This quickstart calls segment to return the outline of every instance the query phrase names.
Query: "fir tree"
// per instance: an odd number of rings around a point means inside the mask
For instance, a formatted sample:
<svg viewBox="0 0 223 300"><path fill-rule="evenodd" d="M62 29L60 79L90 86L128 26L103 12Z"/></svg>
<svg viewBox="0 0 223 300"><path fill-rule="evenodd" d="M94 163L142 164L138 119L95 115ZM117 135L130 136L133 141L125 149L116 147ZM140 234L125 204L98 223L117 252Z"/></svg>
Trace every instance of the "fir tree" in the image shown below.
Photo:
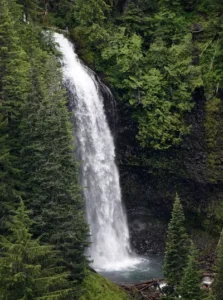
<svg viewBox="0 0 223 300"><path fill-rule="evenodd" d="M16 195L16 193L14 190L14 184L15 184L13 180L14 170L12 164L13 159L10 154L10 150L9 145L7 130L7 120L3 118L2 114L0 114L0 184L1 206L1 213L2 221L6 215L10 206L11 203L6 202L7 196L9 196L11 192L12 193ZM2 228L2 224L1 222L1 226ZM16 174L16 169L15 172Z"/></svg>
<svg viewBox="0 0 223 300"><path fill-rule="evenodd" d="M215 286L214 284L216 296L216 300L223 300L223 231L222 231L219 242L218 246L217 259L217 273L215 281Z"/></svg>
<svg viewBox="0 0 223 300"><path fill-rule="evenodd" d="M203 299L203 295L202 291L200 287L200 273L198 270L197 261L196 263L197 253L195 247L191 241L191 246L187 265L184 270L184 272L179 289L179 293L182 298L182 300L201 300Z"/></svg>
<svg viewBox="0 0 223 300"><path fill-rule="evenodd" d="M90 0L86 3L80 0L76 0L78 1L75 1L75 15L80 24L86 26L91 26L95 23L101 25L102 25L104 21L107 17L111 9L112 2L114 1L110 0L108 1L100 0L96 1L94 0Z"/></svg>
<svg viewBox="0 0 223 300"><path fill-rule="evenodd" d="M21 161L24 175L24 190L28 207L33 210L33 217L36 222L34 228L34 233L37 235L44 233L44 241L54 245L62 253L64 260L64 264L70 269L70 279L80 281L84 278L87 262L84 254L84 250L87 244L87 236L88 230L84 216L83 201L80 187L78 183L77 170L77 165L74 159L74 149L72 129L66 104L65 92L62 87L62 81L56 58L51 57L40 50L33 62L33 69L32 78L33 88L27 103L24 109L24 118L21 125L22 139L21 143L23 145ZM78 286L75 291L79 291Z"/></svg>
<svg viewBox="0 0 223 300"><path fill-rule="evenodd" d="M174 287L178 286L182 277L184 268L187 263L188 251L188 237L184 225L185 220L182 206L178 195L176 195L175 202L173 208L171 219L168 228L168 232L166 244L166 249L164 263L164 274L168 282L168 285Z"/></svg>
<svg viewBox="0 0 223 300"><path fill-rule="evenodd" d="M18 25L13 21L13 17L10 12L6 0L0 0L1 11L0 14L1 23L0 28L0 80L0 85L1 109L4 118L8 120L8 130L12 139L18 132L18 126L21 119L22 109L24 102L25 102L29 87L29 82L28 78L29 72L29 68L28 57L22 48L18 34L14 28ZM13 141L15 145L17 143Z"/></svg>
<svg viewBox="0 0 223 300"><path fill-rule="evenodd" d="M18 4L19 2L22 6L22 9L24 16L25 21L29 21L30 23L30 19L35 19L39 16L40 17L41 10L39 6L40 6L41 1L39 0L18 0ZM43 1L42 2L43 4Z"/></svg>
<svg viewBox="0 0 223 300"><path fill-rule="evenodd" d="M19 189L20 181L20 171L18 166L20 146L19 141L19 125L22 117L22 110L27 94L29 87L28 75L29 69L29 65L26 54L23 50L21 46L18 34L16 30L16 24L9 8L12 10L17 7L14 1L0 0L0 21L1 19L0 28L0 104L0 135L4 143L1 143L0 150L1 155L0 162L1 177L0 192L1 203L0 204L0 218L2 221L7 214L9 207L13 206L16 200L20 195Z"/></svg>
<svg viewBox="0 0 223 300"><path fill-rule="evenodd" d="M55 267L55 261L59 262L58 254L49 246L42 246L39 239L33 240L30 230L31 221L22 201L20 205L12 219L12 222L8 224L10 234L7 238L2 236L0 238L1 251L0 264L0 299L4 300L6 299L15 300L22 299L26 300L31 299L57 300L62 299L73 299L73 289L67 279L68 273L63 271L62 267Z"/></svg>

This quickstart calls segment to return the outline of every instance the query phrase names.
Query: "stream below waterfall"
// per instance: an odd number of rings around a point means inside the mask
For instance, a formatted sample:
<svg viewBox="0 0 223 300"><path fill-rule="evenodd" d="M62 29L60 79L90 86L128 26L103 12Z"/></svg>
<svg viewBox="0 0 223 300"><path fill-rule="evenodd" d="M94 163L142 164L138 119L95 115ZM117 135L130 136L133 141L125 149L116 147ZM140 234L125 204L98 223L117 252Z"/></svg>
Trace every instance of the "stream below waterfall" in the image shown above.
<svg viewBox="0 0 223 300"><path fill-rule="evenodd" d="M137 265L124 268L123 268L119 270L97 270L99 273L108 279L116 283L123 284L133 284L148 280L155 278L163 278L163 274L162 269L163 258L162 256L154 255L148 255L150 256L140 257L140 261Z"/></svg>

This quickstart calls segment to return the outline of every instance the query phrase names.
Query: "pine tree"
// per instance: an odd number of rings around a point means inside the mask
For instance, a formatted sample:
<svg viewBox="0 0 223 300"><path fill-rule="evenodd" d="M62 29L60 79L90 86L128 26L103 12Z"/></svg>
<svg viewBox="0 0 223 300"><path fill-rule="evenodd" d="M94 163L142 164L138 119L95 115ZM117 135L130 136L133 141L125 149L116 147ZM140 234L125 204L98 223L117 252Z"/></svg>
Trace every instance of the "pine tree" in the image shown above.
<svg viewBox="0 0 223 300"><path fill-rule="evenodd" d="M1 173L0 194L1 201L0 213L0 219L2 223L9 213L16 205L21 195L29 208L33 213L32 217L35 221L33 228L34 237L38 237L44 233L42 241L55 246L57 251L61 251L63 259L60 263L60 267L69 270L69 281L73 283L75 279L75 298L80 290L76 282L84 279L87 262L84 254L84 250L87 244L87 236L88 230L84 215L82 194L77 178L77 165L74 158L73 136L65 92L62 87L62 80L57 59L52 54L53 50L48 44L49 39L31 24L23 23L21 17L17 18L16 14L22 12L21 7L17 5L15 1L0 0L0 16L1 20L0 29L0 136L2 142L0 146L0 169ZM57 268L57 261L54 261L53 268Z"/></svg>
<svg viewBox="0 0 223 300"><path fill-rule="evenodd" d="M76 0L78 1L75 1L75 16L79 22L80 25L85 26L91 26L95 23L99 24L97 25L102 25L104 21L107 17L107 15L110 11L113 0L109 1L99 0L97 1L93 0L89 0L87 3L80 0Z"/></svg>
<svg viewBox="0 0 223 300"><path fill-rule="evenodd" d="M58 253L49 246L41 245L39 239L34 240L30 232L31 220L22 201L19 207L12 218L12 222L8 223L10 234L8 237L0 236L1 253L0 262L0 299L4 300L6 299L15 300L22 299L26 300L31 299L57 300L62 299L73 299L73 289L67 279L68 275L61 267L55 267L55 261L59 262Z"/></svg>
<svg viewBox="0 0 223 300"><path fill-rule="evenodd" d="M0 133L1 139L5 142L0 144L0 167L1 173L0 196L1 200L0 205L0 219L3 221L8 212L9 207L13 206L20 195L19 188L20 171L18 167L19 155L20 148L19 141L19 126L21 119L23 105L25 101L29 85L28 75L29 67L26 54L22 49L16 27L17 26L9 9L17 8L14 1L0 0L0 21L1 19L0 28L0 104Z"/></svg>
<svg viewBox="0 0 223 300"><path fill-rule="evenodd" d="M187 263L188 251L188 237L184 225L185 220L182 206L178 195L176 195L175 202L173 208L171 219L168 228L168 232L166 244L166 249L164 263L164 274L168 282L168 285L174 287L178 286L182 277L184 268Z"/></svg>
<svg viewBox="0 0 223 300"><path fill-rule="evenodd" d="M199 273L197 264L196 260L197 256L197 252L193 243L192 241L191 243L190 252L189 254L187 266L185 267L182 279L180 285L179 289L179 293L182 299L183 300L201 300L203 299L203 295L202 291L200 287L200 273Z"/></svg>
<svg viewBox="0 0 223 300"><path fill-rule="evenodd" d="M61 28L65 28L68 26L69 28L73 28L75 23L74 8L76 1L64 0L56 0L58 1L52 0L48 0L48 8L51 13L52 11L55 18L54 20L56 25L57 26ZM86 1L85 4L87 5Z"/></svg>
<svg viewBox="0 0 223 300"><path fill-rule="evenodd" d="M22 9L24 16L26 20L26 21L30 21L30 19L36 19L39 15L39 19L40 17L41 10L39 6L41 1L39 0L18 0L18 3L22 5ZM42 2L43 4L43 1Z"/></svg>
<svg viewBox="0 0 223 300"><path fill-rule="evenodd" d="M13 174L12 158L10 155L10 150L8 141L7 126L7 120L4 120L2 114L0 114L0 184L1 206L1 216L3 220L5 215L6 215L6 210L7 212L10 205L11 204L6 202L6 199L9 194L9 192L12 192L14 187L14 182L11 177ZM2 228L2 223L1 226Z"/></svg>
<svg viewBox="0 0 223 300"><path fill-rule="evenodd" d="M10 12L6 0L0 0L0 5L1 7L0 16L1 21L0 30L0 80L1 78L0 84L1 110L4 118L8 120L9 133L12 135L16 135L18 132L18 128L19 122L21 118L22 107L26 98L28 92L29 84L28 76L29 74L29 67L28 58L21 46L21 43L18 34L14 28L18 25L13 22L13 17Z"/></svg>
<svg viewBox="0 0 223 300"><path fill-rule="evenodd" d="M217 273L215 281L215 285L214 285L216 296L216 300L223 300L223 231L222 231L219 242L218 246L217 259Z"/></svg>
<svg viewBox="0 0 223 300"><path fill-rule="evenodd" d="M87 245L87 236L88 230L84 216L83 201L80 187L78 183L77 169L77 165L74 159L74 149L72 129L66 104L65 92L62 87L62 81L60 72L58 66L57 60L42 51L38 50L32 63L32 77L33 88L24 110L24 117L21 125L22 139L21 143L23 146L21 160L24 176L24 191L28 208L33 209L33 217L36 222L34 228L34 232L37 236L44 233L44 241L53 245L63 254L65 266L69 267L71 280L81 281L84 277L87 263L84 253L84 250ZM76 291L79 292L79 287L76 287Z"/></svg>

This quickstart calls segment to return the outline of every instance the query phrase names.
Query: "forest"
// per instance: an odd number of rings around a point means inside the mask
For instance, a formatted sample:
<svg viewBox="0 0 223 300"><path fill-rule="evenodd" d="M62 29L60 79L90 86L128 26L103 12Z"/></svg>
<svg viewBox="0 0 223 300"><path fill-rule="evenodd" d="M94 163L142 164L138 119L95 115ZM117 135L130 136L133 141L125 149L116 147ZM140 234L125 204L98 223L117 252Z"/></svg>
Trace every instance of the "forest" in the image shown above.
<svg viewBox="0 0 223 300"><path fill-rule="evenodd" d="M68 299L85 300L170 299L197 300L223 300L223 102L223 1L213 0L0 0L0 246L0 300L57 300ZM132 290L130 294L98 274L91 268L91 257L85 254L90 244L90 231L85 212L85 200L79 178L80 161L75 157L76 145L68 92L64 84L59 52L52 32L61 32L75 45L75 49L82 62L95 72L95 77L110 88L115 99L115 107L105 98L105 112L116 144L116 163L119 169L121 190L129 225L131 246L136 254L157 253L164 256L163 272L167 285L155 299ZM215 277L214 284L207 291L200 288L201 274L206 269L211 270ZM143 229L137 229L137 224L143 224Z"/></svg>

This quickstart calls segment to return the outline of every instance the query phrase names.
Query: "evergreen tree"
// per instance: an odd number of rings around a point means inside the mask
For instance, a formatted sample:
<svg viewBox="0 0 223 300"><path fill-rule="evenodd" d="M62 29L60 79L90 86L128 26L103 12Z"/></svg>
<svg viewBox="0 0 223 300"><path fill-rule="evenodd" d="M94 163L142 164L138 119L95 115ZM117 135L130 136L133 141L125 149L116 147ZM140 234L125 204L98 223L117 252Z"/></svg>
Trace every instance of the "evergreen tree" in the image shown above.
<svg viewBox="0 0 223 300"><path fill-rule="evenodd" d="M29 68L28 58L26 54L22 49L18 34L14 28L18 25L13 22L13 17L10 12L6 0L0 0L1 9L0 16L1 20L0 31L0 77L1 81L0 88L0 94L2 102L1 109L4 118L8 120L9 133L13 139L18 132L18 126L21 119L22 107L25 101L27 94L29 86L28 76Z"/></svg>
<svg viewBox="0 0 223 300"><path fill-rule="evenodd" d="M189 254L187 266L185 267L182 279L180 285L179 289L179 293L181 297L182 300L202 300L203 298L203 294L200 285L201 285L200 278L200 273L198 270L198 268L196 260L197 256L197 252L193 243L192 241L191 243L190 252Z"/></svg>
<svg viewBox="0 0 223 300"><path fill-rule="evenodd" d="M0 299L4 300L6 299L15 300L22 299L26 300L31 299L57 300L62 299L73 299L73 289L67 279L68 273L64 272L61 267L55 267L55 261L59 261L57 254L50 246L42 246L39 239L33 240L30 230L31 221L22 201L19 207L12 218L12 222L7 224L11 233L7 238L2 236L0 238L1 253L0 262Z"/></svg>
<svg viewBox="0 0 223 300"><path fill-rule="evenodd" d="M216 300L223 300L223 231L222 231L219 242L218 246L217 261L217 273L214 286L216 295Z"/></svg>
<svg viewBox="0 0 223 300"><path fill-rule="evenodd" d="M24 117L21 126L23 148L21 153L22 157L21 162L24 174L24 190L28 207L33 210L33 217L36 222L34 228L35 235L40 235L44 232L44 241L53 245L62 253L65 266L69 268L71 274L69 279L79 281L84 278L87 264L84 252L87 242L87 236L88 230L84 216L83 201L80 187L78 183L77 174L77 165L74 159L74 152L72 128L66 104L65 92L62 88L62 81L56 58L51 57L42 51L38 51L32 64L32 79L33 87L24 110ZM78 286L75 291L79 291Z"/></svg>
<svg viewBox="0 0 223 300"><path fill-rule="evenodd" d="M30 19L36 19L36 18L41 16L41 10L40 8L41 0L18 0L18 3L22 5L23 17L24 21L26 21L30 22ZM44 3L43 0L42 3Z"/></svg>
<svg viewBox="0 0 223 300"><path fill-rule="evenodd" d="M185 229L184 224L185 219L182 206L178 194L176 196L173 208L170 222L168 226L168 232L166 244L166 249L164 261L164 274L168 282L168 285L174 287L178 286L182 277L184 268L186 266L188 257L188 236Z"/></svg>
<svg viewBox="0 0 223 300"><path fill-rule="evenodd" d="M27 94L29 86L28 75L29 69L29 65L26 54L22 49L16 27L17 26L11 13L9 10L9 5L11 10L18 8L14 1L0 0L0 21L1 19L0 28L0 104L0 135L4 143L1 143L0 150L1 155L0 160L1 179L0 190L0 196L1 200L0 207L0 217L1 222L8 213L8 208L14 205L16 200L20 194L19 189L20 171L18 167L18 160L20 148L19 139L20 134L19 129L19 125L22 117L22 110Z"/></svg>
<svg viewBox="0 0 223 300"><path fill-rule="evenodd" d="M111 7L113 0L107 0L109 1L101 0L96 1L94 0L89 0L87 3L80 0L76 0L75 3L75 16L81 26L91 26L95 23L99 25L103 24L105 19L107 18L110 11L111 11Z"/></svg>
<svg viewBox="0 0 223 300"><path fill-rule="evenodd" d="M83 45L87 45L87 49L89 47L96 50L95 56L96 58L98 50L95 48L102 48L104 44L107 40L109 36L109 33L106 28L106 24L107 24L111 14L113 0L109 0L108 1L102 0L94 1L96 0L91 0L84 2L81 0L76 0L74 6L74 14L76 25L74 30L72 31L76 39L80 41ZM84 37L88 43L82 42ZM94 46L97 44L97 47Z"/></svg>
<svg viewBox="0 0 223 300"><path fill-rule="evenodd" d="M21 6L17 5L15 1L0 0L1 11L0 38L0 136L2 142L0 146L0 181L1 214L0 218L2 223L16 204L22 193L25 201L33 213L32 218L36 221L32 227L35 238L44 233L42 241L55 245L56 251L61 250L63 259L59 263L60 267L69 270L69 281L73 283L75 279L75 294L71 297L77 297L80 289L77 283L84 278L87 261L84 254L88 230L84 215L82 194L77 178L77 167L74 157L73 137L69 113L68 113L65 92L62 87L62 80L57 59L52 55L53 49L48 45L50 40L46 34L42 34L40 28L27 23L22 22L22 13ZM55 259L51 268L57 268L58 263ZM20 1L20 3L29 5L31 1Z"/></svg>
<svg viewBox="0 0 223 300"><path fill-rule="evenodd" d="M7 213L11 203L8 203L6 200L9 193L12 193L16 195L16 193L14 190L14 183L13 178L14 172L16 173L13 168L12 163L13 159L10 154L10 150L9 145L7 130L7 120L3 120L3 117L1 113L0 115L0 184L1 206L1 216L2 220L0 221L3 221L4 217L6 217L6 211ZM1 228L2 226L2 222L1 223Z"/></svg>
<svg viewBox="0 0 223 300"><path fill-rule="evenodd" d="M53 21L56 25L57 26L64 29L68 26L70 28L74 27L75 21L74 8L76 1L64 0L56 0L58 1L53 0L49 0L47 2L46 1L48 9L53 13ZM87 5L86 1L85 4Z"/></svg>

